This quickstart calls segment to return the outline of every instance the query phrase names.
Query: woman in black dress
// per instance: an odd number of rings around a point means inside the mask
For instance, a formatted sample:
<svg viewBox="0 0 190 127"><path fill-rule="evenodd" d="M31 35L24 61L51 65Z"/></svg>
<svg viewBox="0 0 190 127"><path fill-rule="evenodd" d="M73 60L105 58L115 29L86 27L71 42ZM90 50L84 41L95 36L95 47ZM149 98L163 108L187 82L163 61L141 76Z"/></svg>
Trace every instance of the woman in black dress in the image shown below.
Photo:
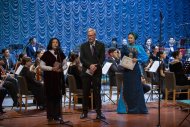
<svg viewBox="0 0 190 127"><path fill-rule="evenodd" d="M49 121L56 120L60 120L61 118L61 104L62 94L65 94L65 84L63 72L67 67L66 62L66 57L64 53L62 51L60 47L60 42L57 38L53 38L51 39L50 40L47 49L47 51L42 55L40 63L41 68L44 72L44 84L46 95L47 101L46 99L47 105L47 118Z"/></svg>
<svg viewBox="0 0 190 127"><path fill-rule="evenodd" d="M172 53L172 55L174 59L169 65L169 70L172 72L174 72L176 79L176 85L182 86L186 85L190 85L190 77L187 77L184 72L183 67L183 65L181 61L182 57L182 53L178 51L176 51Z"/></svg>

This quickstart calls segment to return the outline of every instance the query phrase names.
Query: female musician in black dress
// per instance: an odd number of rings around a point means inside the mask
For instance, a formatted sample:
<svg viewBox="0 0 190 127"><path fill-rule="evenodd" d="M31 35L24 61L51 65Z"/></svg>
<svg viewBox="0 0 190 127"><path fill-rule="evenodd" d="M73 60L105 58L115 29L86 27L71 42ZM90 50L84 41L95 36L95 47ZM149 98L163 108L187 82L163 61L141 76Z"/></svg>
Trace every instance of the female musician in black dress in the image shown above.
<svg viewBox="0 0 190 127"><path fill-rule="evenodd" d="M174 51L172 54L172 55L174 59L169 65L169 70L172 72L174 72L176 79L176 85L180 85L181 86L186 85L190 85L190 77L187 77L184 72L183 65L181 61L182 57L182 53L179 51Z"/></svg>

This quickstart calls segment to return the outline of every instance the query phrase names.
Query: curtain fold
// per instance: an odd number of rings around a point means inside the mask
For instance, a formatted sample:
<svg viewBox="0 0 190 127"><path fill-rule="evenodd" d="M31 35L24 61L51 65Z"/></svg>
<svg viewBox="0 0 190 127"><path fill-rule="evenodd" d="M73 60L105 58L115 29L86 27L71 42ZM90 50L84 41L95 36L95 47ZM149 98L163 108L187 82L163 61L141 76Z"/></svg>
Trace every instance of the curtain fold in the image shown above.
<svg viewBox="0 0 190 127"><path fill-rule="evenodd" d="M97 39L103 41L108 48L111 44L112 37L117 37L117 39L120 46L122 43L122 39L127 37L127 34L132 31L136 32L139 36L137 42L140 44L144 44L145 38L152 37L154 44L158 43L160 31L160 11L163 15L162 30L162 40L165 44L168 41L169 37L174 37L177 41L183 37L189 37L190 35L189 31L190 25L182 25L186 23L190 23L190 4L189 0L175 0L175 2L171 0L0 0L0 47L1 49L15 43L26 44L30 37L36 37L39 43L41 43L45 46L47 45L50 38L55 37L61 40L61 45L67 54L72 50L73 50L80 46L87 38L86 34L87 28L92 27L97 30Z"/></svg>

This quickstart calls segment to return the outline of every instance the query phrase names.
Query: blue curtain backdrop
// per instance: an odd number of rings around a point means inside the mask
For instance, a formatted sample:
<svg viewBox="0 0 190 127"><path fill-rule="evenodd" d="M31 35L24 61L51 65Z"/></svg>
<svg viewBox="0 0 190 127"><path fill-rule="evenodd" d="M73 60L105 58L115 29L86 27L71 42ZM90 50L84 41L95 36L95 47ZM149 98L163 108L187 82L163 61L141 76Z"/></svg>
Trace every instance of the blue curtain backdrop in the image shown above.
<svg viewBox="0 0 190 127"><path fill-rule="evenodd" d="M162 31L162 41L166 43L169 37L174 37L177 41L182 37L189 36L189 25L183 25L186 23L190 23L190 0L0 0L0 47L3 48L11 44L16 43L26 44L30 37L36 37L39 42L46 46L51 37L56 37L61 40L62 48L66 49L67 53L71 50L74 49L86 40L86 32L87 28L92 27L97 30L97 39L103 41L107 46L110 45L112 37L116 37L120 44L122 39L127 37L127 35L131 30L139 34L138 43L144 44L145 39L148 37L152 37L154 43L158 43L160 27L160 10L163 16Z"/></svg>

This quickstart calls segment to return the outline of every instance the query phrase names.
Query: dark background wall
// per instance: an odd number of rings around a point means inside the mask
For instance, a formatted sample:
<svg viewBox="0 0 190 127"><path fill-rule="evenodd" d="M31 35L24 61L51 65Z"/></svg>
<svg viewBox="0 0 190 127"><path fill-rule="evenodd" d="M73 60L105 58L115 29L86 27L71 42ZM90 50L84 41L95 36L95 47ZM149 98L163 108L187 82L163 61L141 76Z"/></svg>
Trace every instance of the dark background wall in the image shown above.
<svg viewBox="0 0 190 127"><path fill-rule="evenodd" d="M0 48L7 47L8 45L17 43L26 44L30 37L36 37L39 43L42 43L45 47L51 37L55 37L59 38L62 44L62 48L68 52L76 47L86 40L86 31L88 27L94 27L97 31L97 39L102 40L109 47L112 37L116 37L120 44L122 39L127 37L127 35L131 30L139 34L138 43L144 44L145 39L152 36L154 44L158 43L160 27L160 10L163 16L162 31L162 42L168 42L169 37L173 37L177 40L180 40L181 38L190 36L190 14L190 0L0 0Z"/></svg>

